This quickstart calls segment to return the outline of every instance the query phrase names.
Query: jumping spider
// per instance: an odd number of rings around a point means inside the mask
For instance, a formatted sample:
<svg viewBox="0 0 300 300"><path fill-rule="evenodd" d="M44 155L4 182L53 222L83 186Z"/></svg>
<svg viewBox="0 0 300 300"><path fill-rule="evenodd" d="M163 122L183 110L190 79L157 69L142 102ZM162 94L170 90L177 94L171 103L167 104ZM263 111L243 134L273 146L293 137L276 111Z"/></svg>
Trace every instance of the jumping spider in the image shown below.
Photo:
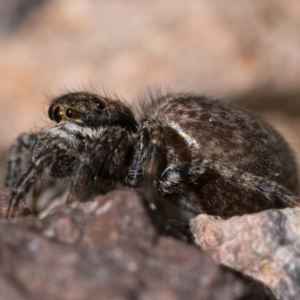
<svg viewBox="0 0 300 300"><path fill-rule="evenodd" d="M204 212L225 217L255 212L266 209L300 206L297 169L291 150L279 134L271 127L249 113L216 100L212 100L205 97L187 94L168 95L150 100L143 104L141 117L138 123L130 108L119 100L85 92L69 93L53 99L48 111L49 118L56 123L36 133L21 134L10 150L6 184L13 189L7 216L11 219L15 215L19 200L25 197L41 177L65 178L69 185L68 203L81 194L95 195L106 193L121 183L124 187L140 189L154 206L165 200L173 201L180 207L196 214ZM30 157L26 171L17 182L17 176L20 172L25 148L29 151Z"/></svg>

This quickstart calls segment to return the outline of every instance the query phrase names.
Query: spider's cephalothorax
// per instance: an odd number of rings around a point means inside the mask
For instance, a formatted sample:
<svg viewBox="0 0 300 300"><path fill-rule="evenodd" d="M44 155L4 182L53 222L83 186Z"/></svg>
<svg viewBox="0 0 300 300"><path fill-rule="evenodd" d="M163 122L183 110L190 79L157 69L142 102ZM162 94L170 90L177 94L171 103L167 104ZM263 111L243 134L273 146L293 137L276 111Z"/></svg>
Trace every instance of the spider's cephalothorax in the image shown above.
<svg viewBox="0 0 300 300"><path fill-rule="evenodd" d="M119 183L126 187L139 189L154 206L163 201L168 200L195 214L203 212L227 217L254 212L270 208L280 208L290 206L300 206L297 169L291 150L279 134L262 121L248 113L218 101L188 94L168 95L144 103L139 124L129 107L119 101L84 92L66 94L53 100L48 111L49 118L56 123L52 126L44 128L39 132L32 134L22 134L11 148L7 178L7 186L14 187L7 217L14 217L19 199L25 196L41 177L65 178L69 185L69 202L83 194L86 197L107 192L112 189ZM23 155L25 148L29 150L30 156L27 169L17 182Z"/></svg>

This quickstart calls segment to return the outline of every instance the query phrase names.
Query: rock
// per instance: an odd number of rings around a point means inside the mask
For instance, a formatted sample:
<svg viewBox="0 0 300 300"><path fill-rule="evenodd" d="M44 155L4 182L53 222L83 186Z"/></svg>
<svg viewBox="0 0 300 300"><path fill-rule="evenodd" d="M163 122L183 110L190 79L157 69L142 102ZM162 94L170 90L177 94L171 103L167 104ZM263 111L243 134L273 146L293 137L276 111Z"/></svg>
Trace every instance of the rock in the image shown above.
<svg viewBox="0 0 300 300"><path fill-rule="evenodd" d="M13 299L100 299L184 299L274 299L269 291L263 286L236 273L214 263L210 255L170 235L162 235L156 228L161 228L162 220L156 224L157 218L150 216L141 199L136 193L128 191L111 192L103 197L98 197L94 202L76 203L69 206L63 205L53 208L45 218L39 219L34 216L18 217L12 220L0 219L0 235L1 239L0 250L0 298L8 300Z"/></svg>
<svg viewBox="0 0 300 300"><path fill-rule="evenodd" d="M283 210L270 210L250 215L246 215L225 220L216 217L205 215L201 215L190 221L191 229L195 238L195 242L203 249L211 253L215 261L245 274L257 280L262 282L272 290L278 299L287 299L292 300L300 299L300 254L299 250L300 246L300 208L288 208Z"/></svg>

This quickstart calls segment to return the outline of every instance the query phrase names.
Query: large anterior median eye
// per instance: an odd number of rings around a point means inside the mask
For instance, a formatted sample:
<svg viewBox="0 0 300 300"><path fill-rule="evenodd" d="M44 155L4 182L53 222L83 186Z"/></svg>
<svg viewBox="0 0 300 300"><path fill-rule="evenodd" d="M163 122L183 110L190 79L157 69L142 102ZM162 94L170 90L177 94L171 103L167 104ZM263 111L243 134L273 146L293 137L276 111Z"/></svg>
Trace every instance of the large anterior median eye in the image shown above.
<svg viewBox="0 0 300 300"><path fill-rule="evenodd" d="M100 100L96 98L97 99L94 99L95 106L99 109L104 109L105 108L105 104Z"/></svg>
<svg viewBox="0 0 300 300"><path fill-rule="evenodd" d="M62 117L62 113L60 109L60 107L56 107L54 111L53 116L54 120L58 123L60 122Z"/></svg>

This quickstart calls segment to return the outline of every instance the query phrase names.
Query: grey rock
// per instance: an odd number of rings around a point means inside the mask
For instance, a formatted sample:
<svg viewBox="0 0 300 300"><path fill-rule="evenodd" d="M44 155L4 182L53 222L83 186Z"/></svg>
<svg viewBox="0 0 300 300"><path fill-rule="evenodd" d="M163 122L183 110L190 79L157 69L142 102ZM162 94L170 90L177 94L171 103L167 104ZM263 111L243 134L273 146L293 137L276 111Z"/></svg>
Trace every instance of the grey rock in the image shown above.
<svg viewBox="0 0 300 300"><path fill-rule="evenodd" d="M300 208L292 208L281 210L270 210L250 215L246 215L225 220L216 217L205 215L200 215L190 222L195 241L201 248L211 253L216 262L220 263L243 273L257 280L262 282L272 290L278 299L286 299L293 300L300 299L300 254L299 250L300 244Z"/></svg>

